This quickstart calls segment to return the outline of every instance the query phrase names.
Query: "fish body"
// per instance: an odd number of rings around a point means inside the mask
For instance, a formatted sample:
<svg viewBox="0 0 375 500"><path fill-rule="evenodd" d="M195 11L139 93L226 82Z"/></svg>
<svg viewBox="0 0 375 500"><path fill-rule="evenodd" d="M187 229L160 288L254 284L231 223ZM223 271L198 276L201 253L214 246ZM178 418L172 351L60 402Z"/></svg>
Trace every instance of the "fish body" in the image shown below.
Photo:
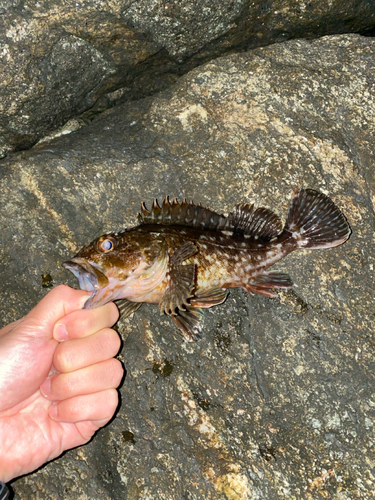
<svg viewBox="0 0 375 500"><path fill-rule="evenodd" d="M102 236L80 250L76 257L62 264L77 276L81 288L94 292L85 304L86 308L98 307L110 301L119 300L119 307L125 315L133 312L144 302L158 304L161 312L170 316L188 340L196 340L202 328L204 309L224 302L229 288L240 287L250 292L273 296L273 288L290 288L293 284L288 274L266 271L269 267L298 248L326 248L336 246L347 240L350 234L350 229L345 217L330 199L322 193L308 189L300 189L295 192L290 205L284 229L278 215L263 207L257 208L248 204L240 204L226 217L201 206L166 198L160 207L155 199L150 211L143 204L138 226Z"/></svg>

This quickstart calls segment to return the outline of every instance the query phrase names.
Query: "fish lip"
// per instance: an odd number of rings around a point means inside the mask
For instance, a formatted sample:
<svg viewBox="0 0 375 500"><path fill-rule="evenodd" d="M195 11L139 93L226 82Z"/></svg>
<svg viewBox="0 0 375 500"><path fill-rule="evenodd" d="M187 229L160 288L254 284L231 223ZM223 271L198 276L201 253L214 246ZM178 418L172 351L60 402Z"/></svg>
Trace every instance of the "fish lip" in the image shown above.
<svg viewBox="0 0 375 500"><path fill-rule="evenodd" d="M74 258L67 261L62 264L64 268L72 272L78 280L81 289L83 290L95 292L100 288L98 280L98 276L94 267L88 263L85 259Z"/></svg>
<svg viewBox="0 0 375 500"><path fill-rule="evenodd" d="M113 285L113 280L107 276L99 266L99 265L88 260L85 258L75 257L61 264L62 266L73 273L78 280L80 288L87 291L92 292L92 295L88 298L83 307L83 309L89 309L103 305L113 299L111 296Z"/></svg>

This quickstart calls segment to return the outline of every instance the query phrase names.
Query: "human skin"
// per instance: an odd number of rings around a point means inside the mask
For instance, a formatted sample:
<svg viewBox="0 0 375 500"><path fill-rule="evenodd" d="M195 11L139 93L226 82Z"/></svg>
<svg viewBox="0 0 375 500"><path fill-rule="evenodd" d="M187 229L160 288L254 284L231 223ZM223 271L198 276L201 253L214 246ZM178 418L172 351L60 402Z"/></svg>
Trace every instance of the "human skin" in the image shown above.
<svg viewBox="0 0 375 500"><path fill-rule="evenodd" d="M64 451L88 442L97 430L111 419L118 405L118 394L116 390L122 379L124 372L121 362L114 358L120 348L121 341L117 333L110 328L117 321L119 312L113 302L96 309L81 309L90 295L86 291L76 290L64 285L60 285L47 294L25 317L4 327L0 333L0 480L5 482L36 469L45 463L57 457Z"/></svg>

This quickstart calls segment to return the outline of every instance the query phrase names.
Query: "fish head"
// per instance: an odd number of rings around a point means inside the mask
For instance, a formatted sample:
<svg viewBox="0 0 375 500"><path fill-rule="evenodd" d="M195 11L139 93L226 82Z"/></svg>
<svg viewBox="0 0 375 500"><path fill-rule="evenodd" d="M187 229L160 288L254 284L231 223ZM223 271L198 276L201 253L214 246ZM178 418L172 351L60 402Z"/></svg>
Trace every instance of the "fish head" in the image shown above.
<svg viewBox="0 0 375 500"><path fill-rule="evenodd" d="M140 286L152 285L148 277L155 277L155 272L150 272L150 269L159 268L161 246L159 241L145 241L144 237L125 232L121 233L110 233L103 235L84 247L71 259L63 263L63 267L72 272L78 280L80 288L92 292L92 296L86 301L84 308L98 307L108 302L125 298L135 301L141 301L142 294L139 289Z"/></svg>

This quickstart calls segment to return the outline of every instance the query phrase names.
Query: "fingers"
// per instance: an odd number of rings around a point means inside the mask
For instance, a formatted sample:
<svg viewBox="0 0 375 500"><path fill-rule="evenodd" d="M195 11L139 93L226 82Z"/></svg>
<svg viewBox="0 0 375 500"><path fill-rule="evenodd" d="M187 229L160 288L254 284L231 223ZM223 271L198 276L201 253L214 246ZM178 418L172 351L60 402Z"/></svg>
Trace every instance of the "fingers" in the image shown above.
<svg viewBox="0 0 375 500"><path fill-rule="evenodd" d="M49 414L54 420L77 423L82 422L95 421L98 428L111 419L119 403L116 389L120 383L124 373L122 365L117 359L113 359L120 349L121 341L118 333L109 328L117 321L119 313L117 307L111 302L99 308L72 310L58 320L54 326L53 335L56 340L60 341L55 350L53 358L53 366L60 373L47 378L40 387L42 394L48 399L55 402L49 407Z"/></svg>
<svg viewBox="0 0 375 500"><path fill-rule="evenodd" d="M49 414L52 419L57 421L75 423L85 421L101 421L99 426L105 425L112 417L118 405L118 395L116 389L110 389L105 391L71 398L65 400L51 405L49 409Z"/></svg>
<svg viewBox="0 0 375 500"><path fill-rule="evenodd" d="M118 395L115 389L121 382L124 372L121 362L112 357L119 351L121 341L117 333L113 330L106 328L90 336L61 343L56 348L54 360L54 367L61 372L46 379L40 387L41 392L46 398L56 402L49 407L50 418L63 422L72 422L76 423L90 420L96 422L97 427L105 425L112 417L118 405Z"/></svg>
<svg viewBox="0 0 375 500"><path fill-rule="evenodd" d="M109 389L118 387L124 374L124 370L120 361L116 359L111 359L68 373L63 373L47 378L43 383L40 388L43 395L50 400L57 401L68 399L77 396L100 392Z"/></svg>
<svg viewBox="0 0 375 500"><path fill-rule="evenodd" d="M65 373L74 371L114 357L118 352L121 345L121 341L119 335L112 329L106 328L94 334L83 338L60 343L56 348L53 359L53 364L57 371Z"/></svg>
<svg viewBox="0 0 375 500"><path fill-rule="evenodd" d="M115 304L111 302L101 307L93 309L82 309L74 311L60 319L55 325L53 335L56 340L62 341L86 337L104 328L113 326L116 322L119 316L119 312Z"/></svg>

